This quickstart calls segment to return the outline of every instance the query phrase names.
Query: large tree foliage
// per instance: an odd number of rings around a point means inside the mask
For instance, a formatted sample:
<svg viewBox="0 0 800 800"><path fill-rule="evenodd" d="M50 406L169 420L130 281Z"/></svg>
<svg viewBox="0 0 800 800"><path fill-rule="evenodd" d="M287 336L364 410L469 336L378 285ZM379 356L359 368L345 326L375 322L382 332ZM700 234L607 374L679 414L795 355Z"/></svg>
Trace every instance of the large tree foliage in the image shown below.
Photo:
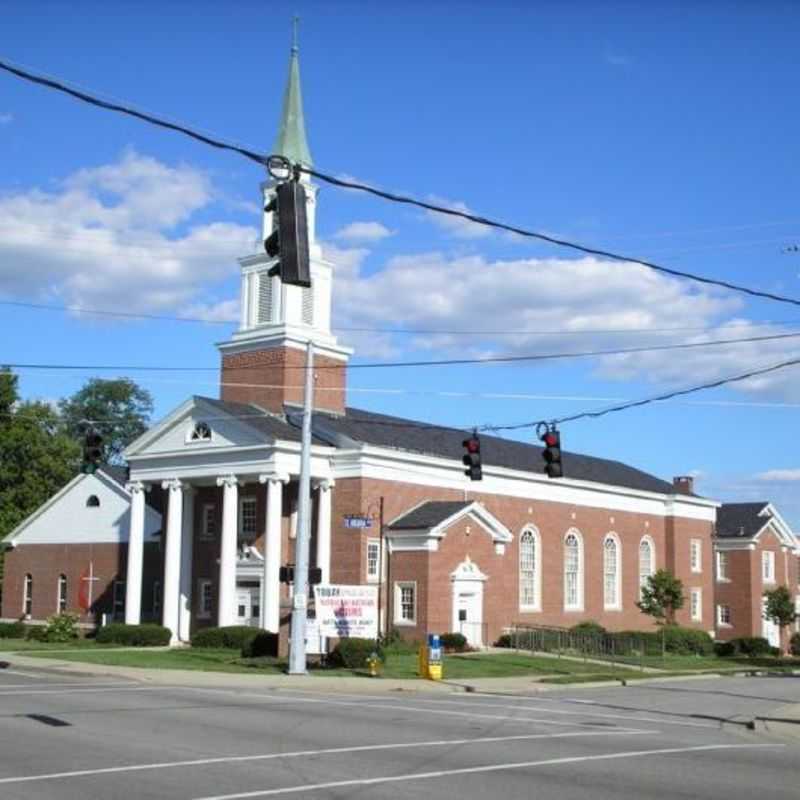
<svg viewBox="0 0 800 800"><path fill-rule="evenodd" d="M798 617L795 608L791 593L784 584L771 591L764 592L765 603L764 608L764 618L776 624L781 630L793 624Z"/></svg>
<svg viewBox="0 0 800 800"><path fill-rule="evenodd" d="M103 438L104 461L111 463L121 463L124 448L141 435L148 428L148 422L153 410L153 400L151 394L129 379L91 379L78 391L58 404L66 430L77 440L81 439L86 421L97 421L96 428Z"/></svg>
<svg viewBox="0 0 800 800"><path fill-rule="evenodd" d="M654 618L659 625L674 624L676 611L683 607L685 601L682 582L670 572L664 569L659 569L649 577L642 587L641 600L636 604L642 612Z"/></svg>
<svg viewBox="0 0 800 800"><path fill-rule="evenodd" d="M7 370L0 370L0 540L69 481L76 473L79 462L79 446L63 429L56 411L47 404L39 402L19 402L16 376Z"/></svg>

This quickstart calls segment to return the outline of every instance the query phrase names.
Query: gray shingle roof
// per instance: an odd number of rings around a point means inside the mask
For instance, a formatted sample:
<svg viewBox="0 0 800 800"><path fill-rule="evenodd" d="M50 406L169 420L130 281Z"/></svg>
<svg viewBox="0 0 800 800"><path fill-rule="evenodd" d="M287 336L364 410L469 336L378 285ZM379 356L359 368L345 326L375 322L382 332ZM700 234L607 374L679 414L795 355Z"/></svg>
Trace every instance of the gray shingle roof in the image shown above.
<svg viewBox="0 0 800 800"><path fill-rule="evenodd" d="M472 504L472 501L428 501L414 508L404 515L393 522L388 527L393 530L426 529L432 528Z"/></svg>
<svg viewBox="0 0 800 800"><path fill-rule="evenodd" d="M102 464L98 468L105 474L124 488L129 479L127 466L122 465Z"/></svg>
<svg viewBox="0 0 800 800"><path fill-rule="evenodd" d="M769 521L769 516L759 516L769 502L763 502L739 503L729 503L721 505L717 512L717 524L716 535L721 538L753 538Z"/></svg>
<svg viewBox="0 0 800 800"><path fill-rule="evenodd" d="M348 407L344 416L317 413L314 418L314 429L317 435L336 446L346 446L361 443L447 458L461 461L464 452L462 443L467 433L463 430L431 425ZM675 489L671 483L617 461L563 451L562 456L565 476L574 479L663 494L675 494ZM542 474L543 468L542 447L481 434L481 454L483 464Z"/></svg>

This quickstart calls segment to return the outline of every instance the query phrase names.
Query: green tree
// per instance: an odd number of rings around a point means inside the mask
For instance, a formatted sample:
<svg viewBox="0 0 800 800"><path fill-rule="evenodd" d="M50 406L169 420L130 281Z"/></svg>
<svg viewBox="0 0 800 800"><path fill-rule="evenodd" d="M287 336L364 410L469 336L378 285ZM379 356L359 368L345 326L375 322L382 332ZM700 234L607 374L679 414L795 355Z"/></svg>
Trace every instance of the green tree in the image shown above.
<svg viewBox="0 0 800 800"><path fill-rule="evenodd" d="M146 431L153 408L153 400L150 393L129 379L91 379L78 391L58 404L66 430L76 441L83 437L85 420L103 422L97 425L98 432L103 436L104 461L111 463L121 463L124 448Z"/></svg>
<svg viewBox="0 0 800 800"><path fill-rule="evenodd" d="M793 599L789 590L786 586L782 585L773 590L764 592L764 597L766 601L764 611L764 618L772 622L778 626L781 632L781 643L783 640L783 630L794 623L798 616L795 610Z"/></svg>
<svg viewBox="0 0 800 800"><path fill-rule="evenodd" d="M642 587L641 600L636 603L637 607L644 613L654 618L656 622L662 629L662 655L665 651L665 639L663 632L664 626L675 624L675 616L677 611L683 607L685 600L682 582L668 570L660 569L649 577Z"/></svg>

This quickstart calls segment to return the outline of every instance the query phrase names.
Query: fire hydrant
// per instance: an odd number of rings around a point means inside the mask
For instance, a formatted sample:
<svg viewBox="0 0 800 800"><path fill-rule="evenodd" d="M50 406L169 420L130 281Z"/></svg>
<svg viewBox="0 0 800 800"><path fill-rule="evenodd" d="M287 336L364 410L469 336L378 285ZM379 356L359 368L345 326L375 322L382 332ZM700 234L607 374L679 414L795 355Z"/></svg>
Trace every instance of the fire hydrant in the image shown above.
<svg viewBox="0 0 800 800"><path fill-rule="evenodd" d="M366 661L370 677L377 677L379 674L380 663L380 658L376 652L372 652Z"/></svg>

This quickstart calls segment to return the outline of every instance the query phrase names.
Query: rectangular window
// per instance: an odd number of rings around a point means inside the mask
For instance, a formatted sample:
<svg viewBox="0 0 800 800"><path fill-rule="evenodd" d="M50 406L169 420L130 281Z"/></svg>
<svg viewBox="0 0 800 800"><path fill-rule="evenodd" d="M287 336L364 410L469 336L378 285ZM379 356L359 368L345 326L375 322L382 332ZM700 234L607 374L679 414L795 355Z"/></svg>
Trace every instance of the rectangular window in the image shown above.
<svg viewBox="0 0 800 800"><path fill-rule="evenodd" d="M367 541L367 580L370 582L377 582L379 579L380 557L380 540L371 539Z"/></svg>
<svg viewBox="0 0 800 800"><path fill-rule="evenodd" d="M698 539L692 539L690 542L690 567L692 572L698 573L702 571L702 541Z"/></svg>
<svg viewBox="0 0 800 800"><path fill-rule="evenodd" d="M201 579L198 584L198 596L199 600L198 617L206 619L210 618L212 614L212 581L208 579Z"/></svg>
<svg viewBox="0 0 800 800"><path fill-rule="evenodd" d="M124 619L125 601L125 596L126 582L122 580L113 580L113 607L112 611L114 619Z"/></svg>
<svg viewBox="0 0 800 800"><path fill-rule="evenodd" d="M395 584L395 624L402 625L412 625L416 623L416 582L399 582Z"/></svg>
<svg viewBox="0 0 800 800"><path fill-rule="evenodd" d="M58 583L58 600L57 607L58 613L64 613L67 609L67 580L66 576L62 574L59 578Z"/></svg>
<svg viewBox="0 0 800 800"><path fill-rule="evenodd" d="M244 497L240 499L239 530L239 535L248 538L254 538L257 534L257 502L255 497Z"/></svg>
<svg viewBox="0 0 800 800"><path fill-rule="evenodd" d="M694 621L702 621L702 590L698 588L693 588L690 595L691 601L691 619Z"/></svg>
<svg viewBox="0 0 800 800"><path fill-rule="evenodd" d="M204 504L202 507L201 538L205 540L213 540L216 536L217 531L216 508L215 504Z"/></svg>
<svg viewBox="0 0 800 800"><path fill-rule="evenodd" d="M720 551L716 553L717 565L717 580L721 582L726 582L730 580L729 573L729 553Z"/></svg>
<svg viewBox="0 0 800 800"><path fill-rule="evenodd" d="M772 551L764 551L762 554L762 579L764 583L775 583L775 553Z"/></svg>
<svg viewBox="0 0 800 800"><path fill-rule="evenodd" d="M731 611L729 605L721 604L717 606L717 611L718 625L723 626L731 626Z"/></svg>

